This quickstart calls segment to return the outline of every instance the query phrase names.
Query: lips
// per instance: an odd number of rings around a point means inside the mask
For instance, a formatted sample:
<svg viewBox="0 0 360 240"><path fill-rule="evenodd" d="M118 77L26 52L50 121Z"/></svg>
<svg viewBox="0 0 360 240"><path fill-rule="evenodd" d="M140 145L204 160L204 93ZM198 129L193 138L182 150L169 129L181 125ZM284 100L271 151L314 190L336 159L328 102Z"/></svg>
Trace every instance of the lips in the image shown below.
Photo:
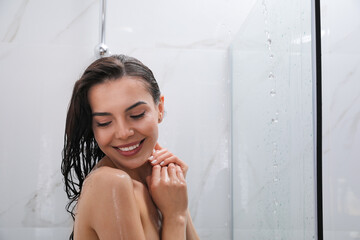
<svg viewBox="0 0 360 240"><path fill-rule="evenodd" d="M132 156L138 153L141 149L145 140L145 137L143 140L122 145L114 147L120 154L127 157Z"/></svg>

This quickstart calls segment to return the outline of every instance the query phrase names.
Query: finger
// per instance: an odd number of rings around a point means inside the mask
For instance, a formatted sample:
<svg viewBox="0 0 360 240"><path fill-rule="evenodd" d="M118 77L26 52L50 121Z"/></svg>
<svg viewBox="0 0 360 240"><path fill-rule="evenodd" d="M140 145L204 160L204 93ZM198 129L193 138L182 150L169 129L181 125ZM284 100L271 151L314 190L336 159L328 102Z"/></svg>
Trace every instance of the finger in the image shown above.
<svg viewBox="0 0 360 240"><path fill-rule="evenodd" d="M161 149L163 150L158 151L148 158L149 162L153 165L155 165L161 163L166 157L170 157L172 154L165 149Z"/></svg>
<svg viewBox="0 0 360 240"><path fill-rule="evenodd" d="M170 164L171 163L176 163L176 159L177 157L171 154L169 155L165 155L158 158L158 161L161 166L166 166Z"/></svg>
<svg viewBox="0 0 360 240"><path fill-rule="evenodd" d="M151 185L152 184L156 184L160 182L161 176L161 167L157 165L156 167L155 165L152 169Z"/></svg>
<svg viewBox="0 0 360 240"><path fill-rule="evenodd" d="M163 161L164 161L164 164L162 165L167 165L172 162L175 163L180 166L183 170L187 170L188 168L187 164L181 160L176 156L169 152L171 154L166 154L164 153L157 155L156 160L157 158L160 162Z"/></svg>
<svg viewBox="0 0 360 240"><path fill-rule="evenodd" d="M161 148L160 150L156 150L153 154L154 157L158 157L158 156L167 152L170 152L165 148Z"/></svg>
<svg viewBox="0 0 360 240"><path fill-rule="evenodd" d="M162 167L161 170L161 180L167 182L165 181L169 181L169 177L167 167ZM160 167L159 165L156 166Z"/></svg>
<svg viewBox="0 0 360 240"><path fill-rule="evenodd" d="M177 157L173 155L169 157L161 161L159 157L158 160L159 163L160 161L160 165L165 166L171 163L174 163L180 166L185 176L188 169L188 166L182 161Z"/></svg>
<svg viewBox="0 0 360 240"><path fill-rule="evenodd" d="M165 152L161 154L160 154L156 157L157 161L157 163L158 163L163 166L165 166L169 164L170 163L169 161L166 165L164 161L165 160L172 157L173 155L173 154L169 152Z"/></svg>
<svg viewBox="0 0 360 240"><path fill-rule="evenodd" d="M148 159L149 162L153 165L155 165L157 161L157 158L156 160L153 153Z"/></svg>
<svg viewBox="0 0 360 240"><path fill-rule="evenodd" d="M162 148L159 144L158 142L157 142L154 148L156 150L161 150Z"/></svg>
<svg viewBox="0 0 360 240"><path fill-rule="evenodd" d="M186 181L182 170L180 166L178 164L176 167L176 172L177 176L180 181L184 182Z"/></svg>
<svg viewBox="0 0 360 240"><path fill-rule="evenodd" d="M185 162L178 158L176 160L176 164L180 166L182 170L186 172L188 170L188 166Z"/></svg>
<svg viewBox="0 0 360 240"><path fill-rule="evenodd" d="M172 163L170 163L168 167L168 173L171 180L178 180L177 177L176 168L174 164Z"/></svg>

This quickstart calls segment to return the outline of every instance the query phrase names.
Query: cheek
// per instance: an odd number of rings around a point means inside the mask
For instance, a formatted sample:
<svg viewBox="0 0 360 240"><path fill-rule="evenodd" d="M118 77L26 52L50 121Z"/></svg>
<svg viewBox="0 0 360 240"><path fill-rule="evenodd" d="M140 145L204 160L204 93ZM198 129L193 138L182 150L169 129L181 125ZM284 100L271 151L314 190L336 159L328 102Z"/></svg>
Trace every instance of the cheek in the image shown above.
<svg viewBox="0 0 360 240"><path fill-rule="evenodd" d="M102 146L108 143L109 142L109 138L110 138L108 133L107 132L97 128L93 128L94 137L99 146Z"/></svg>
<svg viewBox="0 0 360 240"><path fill-rule="evenodd" d="M143 132L147 135L151 136L153 138L157 139L158 135L158 123L156 118L156 120L153 118L149 118L143 125Z"/></svg>

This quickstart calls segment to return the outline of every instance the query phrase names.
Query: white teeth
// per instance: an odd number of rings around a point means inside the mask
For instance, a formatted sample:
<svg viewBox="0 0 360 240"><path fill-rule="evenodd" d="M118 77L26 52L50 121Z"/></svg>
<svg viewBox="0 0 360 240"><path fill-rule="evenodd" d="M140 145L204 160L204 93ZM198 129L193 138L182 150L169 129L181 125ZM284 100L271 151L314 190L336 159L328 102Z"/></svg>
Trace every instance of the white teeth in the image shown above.
<svg viewBox="0 0 360 240"><path fill-rule="evenodd" d="M136 149L138 146L139 148L140 143L137 144L132 146L122 148L118 148L119 150L124 151L130 151Z"/></svg>

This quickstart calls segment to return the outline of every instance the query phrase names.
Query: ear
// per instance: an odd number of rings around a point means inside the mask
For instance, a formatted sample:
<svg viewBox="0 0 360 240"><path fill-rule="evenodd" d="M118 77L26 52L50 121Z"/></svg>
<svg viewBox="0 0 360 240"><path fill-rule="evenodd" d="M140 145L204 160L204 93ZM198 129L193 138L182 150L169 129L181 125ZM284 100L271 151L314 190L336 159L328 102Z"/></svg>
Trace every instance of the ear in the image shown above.
<svg viewBox="0 0 360 240"><path fill-rule="evenodd" d="M158 123L161 123L163 119L164 115L164 96L162 96L161 95L160 100L158 104Z"/></svg>

